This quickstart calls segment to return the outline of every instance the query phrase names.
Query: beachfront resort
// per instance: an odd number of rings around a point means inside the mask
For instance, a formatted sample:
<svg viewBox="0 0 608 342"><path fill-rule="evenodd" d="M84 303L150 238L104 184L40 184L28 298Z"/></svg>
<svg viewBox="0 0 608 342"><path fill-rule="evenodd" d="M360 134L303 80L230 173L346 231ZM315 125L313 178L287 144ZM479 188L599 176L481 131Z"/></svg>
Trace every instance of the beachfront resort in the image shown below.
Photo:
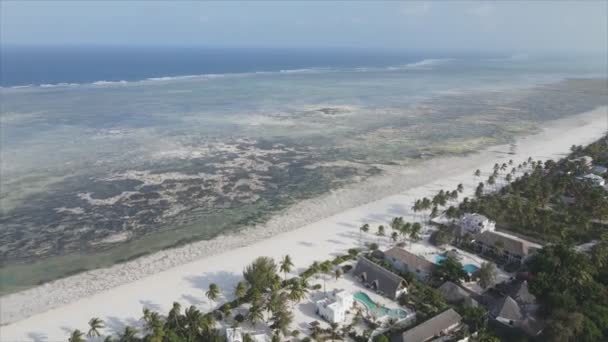
<svg viewBox="0 0 608 342"><path fill-rule="evenodd" d="M167 316L145 310L142 318L145 340L164 341L169 334L195 340L239 342L248 341L323 341L327 340L423 342L430 341L494 341L515 339L533 341L556 340L556 335L583 336L594 333L599 336L606 327L594 316L588 316L577 309L592 306L597 310L608 310L606 281L608 242L606 227L608 215L608 186L588 176L592 174L604 179L608 162L608 138L604 138L586 147L572 146L570 157L557 161L540 161L529 159L518 164L513 161L493 167L486 182L479 181L474 197L458 199L466 190L460 185L454 190L441 190L431 198L423 198L412 204L412 221L399 217L376 227L364 224L357 228L359 244L330 260L317 261L305 269L296 271L288 254L278 261L265 257L256 258L243 272L243 278L234 289L221 289L215 284L209 285L206 295L210 302L216 301L222 291L231 291L234 297L206 314L194 306L183 310L177 302ZM136 341L138 333L128 326L120 337L120 341ZM87 336L95 338L103 322L92 318ZM575 304L569 313L561 308L566 297ZM81 341L85 333L74 330L69 341ZM579 292L569 292L573 283L579 284ZM586 331L576 327L576 322L587 324ZM480 177L482 172L478 169L473 176ZM580 275L581 270L592 276Z"/></svg>

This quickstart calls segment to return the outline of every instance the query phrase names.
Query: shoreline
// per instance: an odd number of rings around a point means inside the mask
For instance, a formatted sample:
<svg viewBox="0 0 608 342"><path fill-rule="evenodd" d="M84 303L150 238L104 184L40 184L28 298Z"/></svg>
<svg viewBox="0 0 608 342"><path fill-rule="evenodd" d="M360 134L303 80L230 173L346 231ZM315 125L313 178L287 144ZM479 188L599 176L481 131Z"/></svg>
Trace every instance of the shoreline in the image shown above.
<svg viewBox="0 0 608 342"><path fill-rule="evenodd" d="M568 151L570 146L590 143L606 132L606 119L608 107L599 107L592 111L541 124L545 128L538 134L515 138L516 144L491 146L475 154L456 157L442 157L423 161L412 167L387 167L384 174L369 181L331 192L318 198L302 201L270 219L264 227L250 228L216 238L162 251L107 268L90 271L57 280L23 291L0 297L0 322L3 326L0 341L65 339L70 329L86 326L89 317L98 316L108 322L115 321L114 328L110 323L107 328L119 330L120 322L136 325L143 306L156 310L166 311L174 300L186 305L196 305L203 310L209 310L203 291L210 282L217 283L229 299L235 283L241 278L241 269L257 256L265 255L277 258L288 253L292 256L297 272L312 262L359 244L358 226L364 222L372 224L384 223L395 216L403 216L407 220L412 220L409 208L414 199L446 187L452 188L459 183L465 184L465 196L470 196L477 182L471 174L478 168L484 172L489 170L495 162L512 159L517 162L531 156L537 159L555 159Z"/></svg>

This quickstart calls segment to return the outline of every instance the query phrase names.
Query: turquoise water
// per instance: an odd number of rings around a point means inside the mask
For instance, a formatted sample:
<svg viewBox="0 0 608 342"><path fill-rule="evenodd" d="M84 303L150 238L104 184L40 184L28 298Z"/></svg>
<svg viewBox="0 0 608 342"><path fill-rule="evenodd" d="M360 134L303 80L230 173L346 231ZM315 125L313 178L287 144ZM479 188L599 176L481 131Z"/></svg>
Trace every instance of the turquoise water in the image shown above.
<svg viewBox="0 0 608 342"><path fill-rule="evenodd" d="M463 270L470 274L472 274L476 272L476 271L480 268L475 265L471 264L467 264L463 265ZM435 264L440 264L448 257L441 255L436 255L435 258Z"/></svg>
<svg viewBox="0 0 608 342"><path fill-rule="evenodd" d="M441 255L437 255L435 258L435 264L440 264L448 257Z"/></svg>
<svg viewBox="0 0 608 342"><path fill-rule="evenodd" d="M475 265L471 264L467 264L463 266L463 268L467 273L472 274L476 272L479 268Z"/></svg>
<svg viewBox="0 0 608 342"><path fill-rule="evenodd" d="M354 298L358 301L362 303L367 309L373 313L378 317L382 317L388 314L390 318L401 319L406 318L408 314L406 310L400 309L389 309L384 306L380 307L366 294L362 292L358 292L354 294Z"/></svg>

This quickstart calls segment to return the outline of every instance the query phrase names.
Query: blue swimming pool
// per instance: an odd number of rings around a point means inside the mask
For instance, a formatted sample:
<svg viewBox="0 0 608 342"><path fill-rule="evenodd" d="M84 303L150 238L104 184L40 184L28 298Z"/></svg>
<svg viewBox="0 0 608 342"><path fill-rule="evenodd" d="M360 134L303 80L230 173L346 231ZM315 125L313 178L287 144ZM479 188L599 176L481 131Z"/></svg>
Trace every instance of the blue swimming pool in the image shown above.
<svg viewBox="0 0 608 342"><path fill-rule="evenodd" d="M467 264L463 265L463 270L468 273L471 274L475 273L475 272L480 268L475 265L471 264ZM447 257L443 255L436 255L435 258L435 264L440 265Z"/></svg>
<svg viewBox="0 0 608 342"><path fill-rule="evenodd" d="M441 255L436 255L435 258L435 264L440 264L448 257Z"/></svg>
<svg viewBox="0 0 608 342"><path fill-rule="evenodd" d="M464 266L463 264L463 268L467 273L471 274L475 273L479 268L475 265L471 264L465 264Z"/></svg>
<svg viewBox="0 0 608 342"><path fill-rule="evenodd" d="M354 298L365 306L369 312L375 314L376 317L381 317L385 315L389 315L389 317L396 319L401 319L406 318L408 314L407 311L400 309L389 309L383 306L379 306L366 294L362 292L357 292L354 294Z"/></svg>

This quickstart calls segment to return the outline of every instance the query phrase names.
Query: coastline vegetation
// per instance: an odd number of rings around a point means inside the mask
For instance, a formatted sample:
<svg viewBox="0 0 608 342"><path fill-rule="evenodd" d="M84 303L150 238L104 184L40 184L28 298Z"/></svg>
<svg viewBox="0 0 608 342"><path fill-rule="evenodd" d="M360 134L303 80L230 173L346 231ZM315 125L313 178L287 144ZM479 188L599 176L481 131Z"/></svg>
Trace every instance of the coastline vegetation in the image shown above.
<svg viewBox="0 0 608 342"><path fill-rule="evenodd" d="M399 297L398 303L417 312L415 322L421 322L451 307L461 314L466 328L459 333L463 337L473 333L472 341L499 341L500 333L487 324L488 314L485 308L448 304L436 288L446 280L457 284L470 277L457 259L448 256L435 268L428 283L419 282L411 273L397 270L373 253L386 241L405 244L418 241L430 220L442 216L451 221L465 213L476 212L495 220L499 229L544 242L546 246L513 271L526 275L531 293L537 298L541 314L547 325L539 337L517 337L523 341L602 341L608 337L608 196L604 187L584 181L580 176L591 171L584 158L588 156L598 163L608 165L608 135L588 146L572 146L570 155L559 161L529 159L517 165L512 161L496 164L485 182L479 182L473 198L465 197L459 201L464 188L461 183L453 190L441 190L433 197L416 200L412 209L421 222L407 222L401 217L394 218L388 226L381 225L373 228L367 223L358 228L359 246L330 260L315 262L297 276L289 278L294 266L291 256L286 255L277 263L272 258L259 257L243 270L243 278L232 291L235 298L208 313L203 313L194 306L184 309L176 302L166 316L144 308L142 317L143 329L138 331L128 325L118 337L109 336L103 341L225 341L225 337L216 327L217 321L224 321L225 325L235 327L247 321L254 327L264 322L272 330L272 342L299 337L301 331L288 329L295 318L290 310L313 290L326 290L325 282L332 278L338 279L353 267L345 262L356 260L363 251L367 258L404 278L408 284L408 294ZM376 325L369 321L369 329L362 336L352 331L354 322L341 328L333 322L327 330L314 325L309 336L298 340L305 341L339 340L347 336L356 341L367 341ZM474 275L483 289L491 288L496 280L496 265L485 261ZM438 246L449 244L454 238L448 230L437 229L428 240ZM100 318L91 318L86 337L99 337L105 324ZM225 289L210 283L205 294L212 305ZM84 341L85 333L76 329L68 339L72 342ZM363 234L374 234L377 240L363 248ZM374 336L373 341L386 341L388 332ZM575 244L591 243L588 250L576 250ZM483 173L478 169L473 176L479 180ZM387 332L400 329L389 325ZM246 333L243 341L253 341ZM354 321L361 320L359 312Z"/></svg>

